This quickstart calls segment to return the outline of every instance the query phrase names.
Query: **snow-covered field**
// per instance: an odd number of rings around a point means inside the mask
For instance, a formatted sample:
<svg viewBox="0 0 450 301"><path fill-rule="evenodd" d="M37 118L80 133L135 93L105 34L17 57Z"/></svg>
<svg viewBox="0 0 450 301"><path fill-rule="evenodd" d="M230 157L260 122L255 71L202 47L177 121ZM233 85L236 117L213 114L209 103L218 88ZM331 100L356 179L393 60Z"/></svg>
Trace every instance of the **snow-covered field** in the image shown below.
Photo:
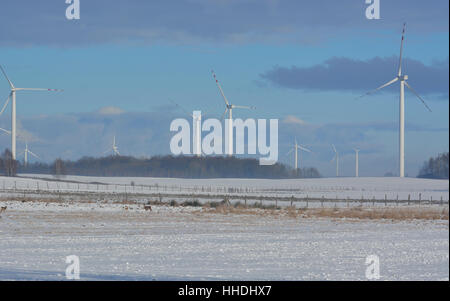
<svg viewBox="0 0 450 301"><path fill-rule="evenodd" d="M366 280L366 255L379 255L381 280L449 280L449 220L363 220L343 218L295 217L260 213L226 214L197 207L152 206L152 212L143 210L143 202L154 199L155 194L164 193L181 202L188 199L185 195L228 195L240 201L245 196L292 197L304 198L355 199L351 206L374 206L358 203L360 199L411 199L411 207L448 211L449 180L431 180L408 178L348 178L271 180L249 179L200 179L122 178L66 176L57 181L50 175L22 175L18 178L0 177L0 207L7 206L0 219L0 280L65 280L66 256L77 255L81 262L81 279L88 280L341 280ZM124 192L144 196L133 204L124 204ZM445 201L434 205L426 205L426 200ZM34 193L41 200L29 202ZM321 206L317 201L315 205L310 203L309 208ZM306 205L301 202L296 205L300 209ZM407 204L398 204L404 208ZM422 200L420 204L413 201Z"/></svg>
<svg viewBox="0 0 450 301"><path fill-rule="evenodd" d="M67 176L56 182L52 175L33 175L27 174L22 177L37 177L42 179L0 177L0 189L9 190L14 189L60 191L113 192L121 193L125 192L148 193L162 192L167 193L194 193L198 194L221 193L245 195L286 196L321 198L322 197L330 199L338 198L343 199L371 199L375 198L381 200L385 198L392 200L398 199L403 200L443 200L449 202L449 180L435 180L411 178L362 178L331 178L309 179L282 179L278 180L256 179L186 179L164 178L126 177L101 177Z"/></svg>
<svg viewBox="0 0 450 301"><path fill-rule="evenodd" d="M449 280L449 220L425 221L352 220L348 219L293 218L263 214L223 214L208 212L201 208L185 207L153 206L152 212L143 210L142 205L132 205L104 203L55 202L51 203L37 202L0 201L0 206L8 206L0 219L0 280L65 280L66 256L77 255L80 260L81 279L88 280L356 280L366 280L366 255L379 255L381 280Z"/></svg>

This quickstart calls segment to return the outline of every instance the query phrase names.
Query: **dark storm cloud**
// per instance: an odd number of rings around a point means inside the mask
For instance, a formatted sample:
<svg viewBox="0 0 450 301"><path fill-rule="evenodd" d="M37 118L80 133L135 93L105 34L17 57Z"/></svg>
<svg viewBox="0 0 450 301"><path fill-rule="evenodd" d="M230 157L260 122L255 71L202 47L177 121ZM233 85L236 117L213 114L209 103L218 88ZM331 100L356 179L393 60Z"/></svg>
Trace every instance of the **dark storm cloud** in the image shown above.
<svg viewBox="0 0 450 301"><path fill-rule="evenodd" d="M277 66L270 70L260 75L260 77L278 86L288 88L295 89L319 91L369 91L391 80L396 76L398 65L398 57L393 57L383 58L377 57L366 61L335 57L329 59L322 64L305 67L281 67ZM419 61L412 59L403 59L403 69L405 73L409 75L409 83L418 92L424 94L439 94L444 97L448 97L449 65L449 60L436 62L431 65L426 65ZM395 84L385 90L398 90L398 85Z"/></svg>
<svg viewBox="0 0 450 301"><path fill-rule="evenodd" d="M348 32L375 29L393 29L406 20L415 26L415 32L448 32L448 8L449 4L447 0L436 0L432 2L400 0L394 1L382 1L381 12L382 19L375 22L368 22L365 17L366 3L362 0L337 0L315 1L281 0L182 0L175 1L159 0L146 1L134 0L121 1L111 0L81 0L81 20L67 21L64 14L67 6L63 0L36 1L32 0L2 0L0 4L0 45L17 46L43 45L62 46L82 46L87 44L140 42L151 43L160 41L167 42L206 42L245 43L256 41L278 41L287 40L297 42L313 43L324 38L331 37L340 31Z"/></svg>

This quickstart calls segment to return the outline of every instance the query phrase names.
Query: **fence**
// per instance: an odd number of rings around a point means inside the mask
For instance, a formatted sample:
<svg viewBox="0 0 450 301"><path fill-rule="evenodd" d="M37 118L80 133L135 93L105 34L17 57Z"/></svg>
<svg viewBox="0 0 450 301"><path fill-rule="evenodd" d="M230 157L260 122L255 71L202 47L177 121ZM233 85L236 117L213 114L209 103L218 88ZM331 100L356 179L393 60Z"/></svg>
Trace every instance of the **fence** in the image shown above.
<svg viewBox="0 0 450 301"><path fill-rule="evenodd" d="M323 195L293 195L294 190L266 189L257 189L249 187L196 186L192 187L185 187L173 185L135 185L73 182L29 180L21 180L7 181L3 180L0 197L46 198L62 200L69 199L100 200L147 201L153 199L163 202L177 199L188 200L197 200L202 202L226 200L232 202L240 202L247 205L258 202L262 205L312 207L346 207L354 206L431 205L448 205L449 201L442 196L438 199L428 198L423 198L420 192L416 198L412 198L410 193L404 200L397 195L384 194L383 198L374 196L369 197L362 195L358 198L347 196L348 197L337 196L333 198Z"/></svg>

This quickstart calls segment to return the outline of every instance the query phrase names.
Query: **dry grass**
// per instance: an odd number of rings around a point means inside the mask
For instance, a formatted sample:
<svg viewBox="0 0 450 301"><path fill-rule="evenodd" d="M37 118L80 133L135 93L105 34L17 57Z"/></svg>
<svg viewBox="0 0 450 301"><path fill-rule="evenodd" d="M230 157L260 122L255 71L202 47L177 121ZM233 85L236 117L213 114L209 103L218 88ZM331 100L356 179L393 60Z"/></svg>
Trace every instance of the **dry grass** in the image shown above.
<svg viewBox="0 0 450 301"><path fill-rule="evenodd" d="M220 205L213 208L208 206L203 207L203 212L223 214L245 214L267 216L274 216L294 218L314 218L355 219L361 219L376 220L381 219L401 221L402 220L449 220L449 212L448 208L436 207L425 207L419 208L411 207L365 208L358 207L354 208L323 208L297 209L290 207L278 210L272 209L258 209L240 206L237 207Z"/></svg>
<svg viewBox="0 0 450 301"><path fill-rule="evenodd" d="M247 205L240 203L231 204L225 200L221 202L210 202L203 204L196 200L182 202L178 203L174 200L168 203L163 203L158 200L150 200L145 203L149 205L170 206L176 207L181 206L192 206L201 208L198 214L210 213L227 215L232 214L267 216L283 218L322 218L345 219L378 220L384 219L387 220L449 220L449 211L448 207L434 206L410 207L364 207L342 208L303 208L297 209L293 207L280 208L273 205L264 206L258 203ZM101 201L83 200L68 200L62 201L57 199L45 198L32 198L14 197L12 198L0 198L0 201L34 202L53 203L58 203L64 206L76 203L101 203L98 205L109 203L105 200ZM144 210L143 204L132 200L117 200L112 203L122 205L124 210L134 209L130 205L143 205L138 207Z"/></svg>
<svg viewBox="0 0 450 301"><path fill-rule="evenodd" d="M420 208L412 208L393 207L389 208L349 208L341 209L343 208L335 209L314 209L304 210L302 217L338 218L361 219L377 219L400 220L449 220L449 213L447 208L432 207Z"/></svg>

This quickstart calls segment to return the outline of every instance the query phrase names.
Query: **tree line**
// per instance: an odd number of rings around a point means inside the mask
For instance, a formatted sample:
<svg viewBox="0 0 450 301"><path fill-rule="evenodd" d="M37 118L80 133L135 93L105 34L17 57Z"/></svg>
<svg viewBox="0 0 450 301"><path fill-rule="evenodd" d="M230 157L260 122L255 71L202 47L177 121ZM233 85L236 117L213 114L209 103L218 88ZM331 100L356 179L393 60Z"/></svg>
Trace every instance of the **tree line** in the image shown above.
<svg viewBox="0 0 450 301"><path fill-rule="evenodd" d="M283 164L277 163L273 165L260 165L258 159L246 159L233 157L215 156L204 157L184 156L157 156L150 158L137 158L129 156L84 157L76 161L57 159L51 163L38 162L25 165L13 160L8 149L2 156L1 160L5 162L4 167L0 168L6 176L12 176L17 173L52 174L59 177L68 174L72 175L95 176L148 177L196 178L265 178L270 179L293 178L316 178L321 176L316 168L304 168L295 170Z"/></svg>
<svg viewBox="0 0 450 301"><path fill-rule="evenodd" d="M449 152L443 153L434 158L429 158L429 160L425 162L419 173L418 178L443 179L449 179Z"/></svg>

